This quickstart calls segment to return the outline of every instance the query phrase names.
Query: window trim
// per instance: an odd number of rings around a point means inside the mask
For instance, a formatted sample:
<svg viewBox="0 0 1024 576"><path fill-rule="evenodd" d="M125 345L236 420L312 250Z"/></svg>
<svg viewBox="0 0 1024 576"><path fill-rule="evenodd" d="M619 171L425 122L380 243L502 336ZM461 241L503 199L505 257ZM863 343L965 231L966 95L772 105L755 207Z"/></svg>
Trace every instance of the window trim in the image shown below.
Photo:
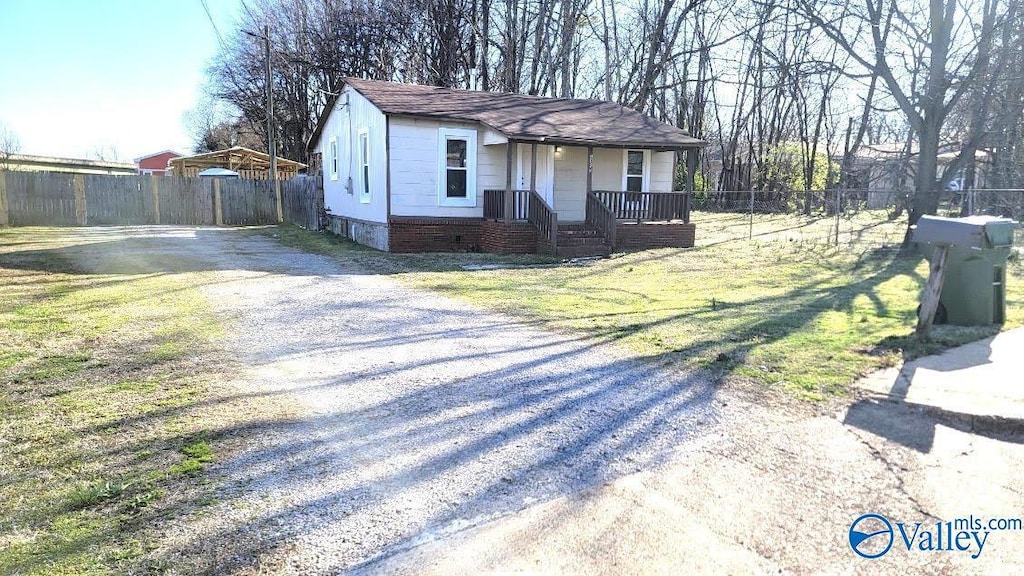
<svg viewBox="0 0 1024 576"><path fill-rule="evenodd" d="M358 169L359 195L359 201L364 204L371 202L370 178L369 173L372 165L371 158L369 131L368 127L362 127L357 130L356 137L356 154ZM365 136L366 142L366 158L362 158L363 149L362 146L362 140Z"/></svg>
<svg viewBox="0 0 1024 576"><path fill-rule="evenodd" d="M641 179L641 192L649 192L650 184L651 151L646 149L634 149L624 149L622 156L622 179L621 181L622 191L627 191L627 183L630 176L628 173L628 160L629 152L641 152L643 157Z"/></svg>
<svg viewBox="0 0 1024 576"><path fill-rule="evenodd" d="M477 194L476 184L477 168L477 131L472 129L450 128L438 128L438 163L437 184L438 206L447 207L475 207ZM463 140L467 142L466 181L467 194L465 198L452 198L447 196L447 140Z"/></svg>
<svg viewBox="0 0 1024 576"><path fill-rule="evenodd" d="M339 160L337 140L337 136L331 136L329 139L330 167L330 180L335 181L339 179Z"/></svg>

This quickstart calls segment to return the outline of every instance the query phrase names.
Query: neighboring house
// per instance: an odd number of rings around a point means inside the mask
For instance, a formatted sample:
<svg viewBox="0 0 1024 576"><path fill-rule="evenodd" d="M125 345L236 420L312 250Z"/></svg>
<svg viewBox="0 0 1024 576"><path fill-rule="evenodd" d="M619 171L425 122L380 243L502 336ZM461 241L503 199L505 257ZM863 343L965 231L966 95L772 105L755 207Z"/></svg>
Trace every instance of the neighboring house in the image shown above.
<svg viewBox="0 0 1024 576"><path fill-rule="evenodd" d="M395 252L480 250L503 253L554 252L564 256L605 253L616 247L693 246L694 226L688 222L688 195L672 192L674 168L679 151L695 152L706 144L683 131L613 103L460 90L348 78L320 120L309 142L314 163L322 163L325 201L331 231L378 249Z"/></svg>
<svg viewBox="0 0 1024 576"><path fill-rule="evenodd" d="M15 171L36 171L110 175L136 175L136 165L127 163L101 161L21 154L11 154L0 157L0 168Z"/></svg>
<svg viewBox="0 0 1024 576"><path fill-rule="evenodd" d="M852 173L847 188L864 192L867 208L872 209L879 209L893 206L913 190L918 158L917 148L897 143L861 145L855 153L852 164ZM975 155L974 189L983 189L987 186L990 157L988 152L978 150ZM937 158L939 176L944 175L946 169L960 153L954 150L940 153ZM958 174L949 185L950 193L954 193L963 187L964 174ZM842 158L837 156L836 161L841 162Z"/></svg>
<svg viewBox="0 0 1024 576"><path fill-rule="evenodd" d="M138 174L159 175L164 175L168 168L168 164L171 159L177 158L182 156L182 154L169 150L164 151L134 159Z"/></svg>
<svg viewBox="0 0 1024 576"><path fill-rule="evenodd" d="M238 173L239 178L253 180L268 180L270 175L270 154L238 146L226 149L184 157L172 158L169 162L168 175L195 177L201 172L210 168L222 168ZM293 178L302 170L306 168L306 164L279 157L276 158L277 180L281 181Z"/></svg>

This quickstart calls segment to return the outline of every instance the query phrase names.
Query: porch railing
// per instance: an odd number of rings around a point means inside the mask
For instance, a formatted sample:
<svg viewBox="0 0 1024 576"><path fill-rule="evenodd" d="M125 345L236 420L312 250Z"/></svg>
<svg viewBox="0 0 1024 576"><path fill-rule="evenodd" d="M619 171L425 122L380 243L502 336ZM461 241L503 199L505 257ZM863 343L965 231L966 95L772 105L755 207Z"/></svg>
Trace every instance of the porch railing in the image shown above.
<svg viewBox="0 0 1024 576"><path fill-rule="evenodd" d="M495 220L524 221L529 222L546 242L550 244L553 254L557 248L558 223L557 214L538 193L527 190L511 190L511 201L504 190L484 190L484 218ZM505 217L506 213L510 215L509 219Z"/></svg>
<svg viewBox="0 0 1024 576"><path fill-rule="evenodd" d="M587 194L585 211L587 224L593 227L603 235L610 247L614 250L615 246L615 239L617 228L617 219L614 212L607 205L602 202L594 192Z"/></svg>
<svg viewBox="0 0 1024 576"><path fill-rule="evenodd" d="M509 209L508 202L505 195L505 190L484 190L484 219L506 220L505 214ZM528 220L530 196L530 190L513 190L510 211L508 220Z"/></svg>
<svg viewBox="0 0 1024 576"><path fill-rule="evenodd" d="M551 254L557 254L558 224L557 214L536 191L531 191L528 209L528 219L541 236L547 240L551 248Z"/></svg>
<svg viewBox="0 0 1024 576"><path fill-rule="evenodd" d="M593 193L599 201L611 210L618 220L655 221L680 220L689 224L690 208L690 194L683 192L634 192L612 191L594 191Z"/></svg>

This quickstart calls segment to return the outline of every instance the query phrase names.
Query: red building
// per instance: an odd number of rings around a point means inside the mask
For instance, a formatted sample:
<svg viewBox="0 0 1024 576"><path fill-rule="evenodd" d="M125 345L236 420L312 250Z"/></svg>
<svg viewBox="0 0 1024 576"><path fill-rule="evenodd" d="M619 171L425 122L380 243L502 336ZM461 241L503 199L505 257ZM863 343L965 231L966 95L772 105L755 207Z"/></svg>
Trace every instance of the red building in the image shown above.
<svg viewBox="0 0 1024 576"><path fill-rule="evenodd" d="M157 153L134 159L139 174L163 175L167 170L169 160L183 156L181 154L170 150L167 150Z"/></svg>

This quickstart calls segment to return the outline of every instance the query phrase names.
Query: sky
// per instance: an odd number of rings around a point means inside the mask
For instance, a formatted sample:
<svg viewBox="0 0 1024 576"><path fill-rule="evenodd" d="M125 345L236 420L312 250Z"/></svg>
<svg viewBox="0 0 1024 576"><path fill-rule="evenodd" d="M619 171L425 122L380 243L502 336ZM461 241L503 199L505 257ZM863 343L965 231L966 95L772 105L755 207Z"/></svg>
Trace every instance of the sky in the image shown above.
<svg viewBox="0 0 1024 576"><path fill-rule="evenodd" d="M125 161L169 149L181 152L191 151L191 140L183 123L183 114L197 104L205 78L205 68L218 49L218 39L201 0L0 0L0 123L16 134L21 144L19 152L26 154L87 158L100 148L115 148L119 160ZM205 0L218 30L227 37L240 9L239 0Z"/></svg>

